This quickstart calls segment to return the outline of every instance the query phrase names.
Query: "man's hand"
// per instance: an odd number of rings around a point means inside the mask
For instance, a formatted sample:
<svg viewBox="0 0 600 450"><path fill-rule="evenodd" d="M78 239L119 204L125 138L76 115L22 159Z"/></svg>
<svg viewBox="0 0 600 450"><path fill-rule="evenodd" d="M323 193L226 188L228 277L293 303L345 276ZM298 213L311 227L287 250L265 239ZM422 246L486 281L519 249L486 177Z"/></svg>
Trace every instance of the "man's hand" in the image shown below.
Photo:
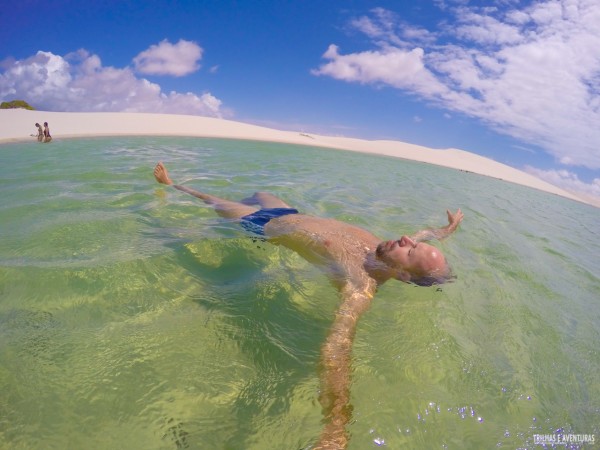
<svg viewBox="0 0 600 450"><path fill-rule="evenodd" d="M419 231L410 238L418 242L424 241L428 241L434 239L441 240L445 238L454 232L460 223L463 219L464 215L459 208L455 214L451 213L450 210L447 210L448 221L448 225L438 229L428 229Z"/></svg>
<svg viewBox="0 0 600 450"><path fill-rule="evenodd" d="M449 225L448 226L448 231L452 232L456 229L459 224L463 219L464 215L460 209L458 209L456 213L452 214L449 209L446 211L447 213Z"/></svg>

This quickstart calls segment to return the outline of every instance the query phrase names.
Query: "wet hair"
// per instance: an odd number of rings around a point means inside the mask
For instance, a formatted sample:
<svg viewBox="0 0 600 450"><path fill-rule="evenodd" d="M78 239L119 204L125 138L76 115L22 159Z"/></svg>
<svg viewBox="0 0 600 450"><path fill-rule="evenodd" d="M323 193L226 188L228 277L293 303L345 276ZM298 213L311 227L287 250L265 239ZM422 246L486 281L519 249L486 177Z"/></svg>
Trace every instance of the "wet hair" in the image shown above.
<svg viewBox="0 0 600 450"><path fill-rule="evenodd" d="M453 273L450 267L448 265L443 274L434 274L426 275L418 277L411 277L409 282L418 286L427 287L444 284L444 283L453 282L457 277Z"/></svg>
<svg viewBox="0 0 600 450"><path fill-rule="evenodd" d="M445 277L426 276L416 279L411 279L409 282L422 287L427 287L444 284L445 283L454 281L455 277Z"/></svg>

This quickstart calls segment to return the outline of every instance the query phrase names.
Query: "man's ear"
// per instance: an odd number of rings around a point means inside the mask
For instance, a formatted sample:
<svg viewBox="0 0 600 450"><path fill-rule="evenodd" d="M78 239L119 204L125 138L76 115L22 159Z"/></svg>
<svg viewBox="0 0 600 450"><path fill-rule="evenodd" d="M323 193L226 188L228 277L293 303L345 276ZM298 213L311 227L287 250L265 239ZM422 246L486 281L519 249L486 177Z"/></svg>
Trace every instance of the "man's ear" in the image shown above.
<svg viewBox="0 0 600 450"><path fill-rule="evenodd" d="M396 274L395 278L400 281L407 282L409 282L411 278L411 274L408 272L404 270L399 270Z"/></svg>

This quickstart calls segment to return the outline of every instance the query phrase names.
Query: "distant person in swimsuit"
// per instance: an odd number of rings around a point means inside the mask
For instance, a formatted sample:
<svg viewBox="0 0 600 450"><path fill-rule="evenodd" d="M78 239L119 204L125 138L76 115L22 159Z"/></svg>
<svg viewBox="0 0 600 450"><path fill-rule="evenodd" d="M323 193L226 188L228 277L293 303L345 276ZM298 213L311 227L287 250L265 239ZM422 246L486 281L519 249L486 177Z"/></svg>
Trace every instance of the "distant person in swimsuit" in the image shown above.
<svg viewBox="0 0 600 450"><path fill-rule="evenodd" d="M49 127L47 122L44 122L43 138L43 142L45 143L49 143L52 139L52 136L51 138Z"/></svg>
<svg viewBox="0 0 600 450"><path fill-rule="evenodd" d="M35 123L36 128L37 126L38 131L37 138L38 142L42 142L44 138L44 132L40 124L39 123Z"/></svg>
<svg viewBox="0 0 600 450"><path fill-rule="evenodd" d="M298 253L307 260L322 267L341 293L341 303L321 352L322 372L320 399L326 419L326 423L318 443L313 449L346 449L348 437L345 427L351 418L350 393L350 363L352 343L359 318L367 310L379 285L391 279L423 285L442 284L453 276L441 251L422 241L445 238L454 232L464 217L460 209L454 214L447 210L448 225L438 229L428 229L419 231L410 237L405 235L397 240L383 241L362 228L332 219L315 217L303 214L272 194L259 192L241 202L230 201L183 186L174 184L163 163L158 163L153 172L158 182L194 196L213 206L216 212L222 217L239 220L241 226L250 231L263 236L271 243L284 246Z"/></svg>

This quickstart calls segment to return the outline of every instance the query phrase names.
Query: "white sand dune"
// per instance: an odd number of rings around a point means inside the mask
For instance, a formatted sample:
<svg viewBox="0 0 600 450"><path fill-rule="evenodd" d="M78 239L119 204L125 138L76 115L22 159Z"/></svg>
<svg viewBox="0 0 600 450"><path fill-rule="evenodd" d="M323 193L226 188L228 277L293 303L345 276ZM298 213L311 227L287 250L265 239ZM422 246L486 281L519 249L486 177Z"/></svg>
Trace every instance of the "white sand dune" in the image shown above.
<svg viewBox="0 0 600 450"><path fill-rule="evenodd" d="M426 147L395 141L371 141L359 139L315 135L290 131L284 131L227 120L200 116L133 113L75 113L32 111L20 109L0 110L0 142L34 139L31 135L37 133L35 123L48 122L54 140L72 137L113 136L187 136L252 140L307 145L391 156L467 171L508 181L596 206L600 206L591 199L578 196L524 172L482 156L456 149L431 149Z"/></svg>

